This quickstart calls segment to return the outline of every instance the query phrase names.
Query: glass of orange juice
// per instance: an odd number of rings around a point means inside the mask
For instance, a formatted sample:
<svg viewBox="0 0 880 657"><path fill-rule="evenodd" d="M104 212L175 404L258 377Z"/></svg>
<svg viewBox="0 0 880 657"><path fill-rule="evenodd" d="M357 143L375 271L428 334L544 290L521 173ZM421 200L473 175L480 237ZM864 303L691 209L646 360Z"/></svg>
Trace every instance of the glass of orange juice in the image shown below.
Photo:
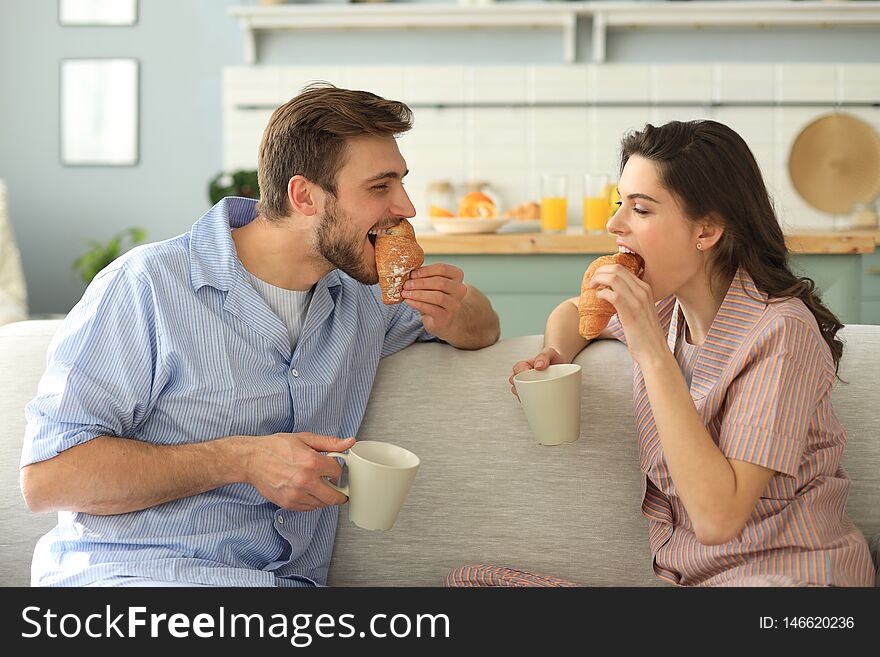
<svg viewBox="0 0 880 657"><path fill-rule="evenodd" d="M567 177L563 174L543 174L542 179L542 189L540 215L541 228L542 232L561 233L567 229Z"/></svg>
<svg viewBox="0 0 880 657"><path fill-rule="evenodd" d="M583 221L585 231L592 233L605 233L606 225L611 214L610 197L612 185L611 186L609 174L589 173L584 175Z"/></svg>

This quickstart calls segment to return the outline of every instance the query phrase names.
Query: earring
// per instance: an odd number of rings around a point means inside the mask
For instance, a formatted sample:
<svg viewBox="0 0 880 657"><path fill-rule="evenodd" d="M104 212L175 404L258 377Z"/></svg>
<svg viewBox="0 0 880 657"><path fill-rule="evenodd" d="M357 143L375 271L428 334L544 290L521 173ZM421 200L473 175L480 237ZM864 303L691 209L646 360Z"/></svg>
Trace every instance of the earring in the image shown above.
<svg viewBox="0 0 880 657"><path fill-rule="evenodd" d="M698 243L697 242L696 247L698 250L702 250L703 246L702 243Z"/></svg>

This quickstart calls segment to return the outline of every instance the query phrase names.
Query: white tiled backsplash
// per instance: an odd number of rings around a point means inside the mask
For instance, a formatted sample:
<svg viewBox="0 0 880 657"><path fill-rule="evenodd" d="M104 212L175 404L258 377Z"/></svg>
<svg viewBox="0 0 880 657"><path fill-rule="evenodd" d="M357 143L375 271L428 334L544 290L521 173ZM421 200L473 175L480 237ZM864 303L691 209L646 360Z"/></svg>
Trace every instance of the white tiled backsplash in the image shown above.
<svg viewBox="0 0 880 657"><path fill-rule="evenodd" d="M843 107L880 131L880 64L665 64L659 65L589 64L581 65L478 67L452 66L374 67L232 67L224 70L224 168L255 168L260 138L273 108L287 101L309 82L322 79L343 87L366 89L383 96L415 105L415 127L399 141L410 170L406 186L419 213L417 227L427 214L426 189L431 180L448 180L460 184L470 180L489 180L507 206L538 198L540 176L547 171L569 175L569 225L580 225L582 175L587 172L607 172L616 178L621 134L649 123L710 117L736 129L753 149L784 225L790 228L844 228L850 217L835 217L810 208L792 188L787 171L788 155L795 138L809 122L832 111L841 102L874 103L873 107ZM589 107L590 102L644 103L634 107ZM532 103L586 104L579 107L527 107ZM806 107L773 107L776 102L820 104ZM730 103L768 103L758 107L712 106ZM511 107L466 107L482 103L511 103ZM417 107L452 103L455 107Z"/></svg>

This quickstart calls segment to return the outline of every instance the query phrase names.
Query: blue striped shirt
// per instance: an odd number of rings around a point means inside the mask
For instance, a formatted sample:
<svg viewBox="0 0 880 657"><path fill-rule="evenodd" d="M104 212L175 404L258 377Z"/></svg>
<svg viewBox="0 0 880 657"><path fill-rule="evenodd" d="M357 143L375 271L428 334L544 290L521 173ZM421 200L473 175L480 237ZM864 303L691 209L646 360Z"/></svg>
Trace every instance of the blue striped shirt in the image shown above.
<svg viewBox="0 0 880 657"><path fill-rule="evenodd" d="M134 249L99 274L67 317L50 345L47 369L26 411L27 423L21 466L47 459L101 435L124 437L157 445L174 445L200 442L232 435L267 435L279 432L306 432L344 437L357 435L379 360L419 340L433 339L424 329L419 315L406 304L383 306L378 285L366 286L335 269L317 281L296 349L291 353L288 329L251 285L236 253L230 230L254 219L254 201L227 197L196 222L189 234ZM32 570L33 585L121 584L149 580L225 586L299 586L326 583L339 507L307 512L283 511L247 484L233 484L133 513L105 516L61 511L57 526L37 543Z"/></svg>

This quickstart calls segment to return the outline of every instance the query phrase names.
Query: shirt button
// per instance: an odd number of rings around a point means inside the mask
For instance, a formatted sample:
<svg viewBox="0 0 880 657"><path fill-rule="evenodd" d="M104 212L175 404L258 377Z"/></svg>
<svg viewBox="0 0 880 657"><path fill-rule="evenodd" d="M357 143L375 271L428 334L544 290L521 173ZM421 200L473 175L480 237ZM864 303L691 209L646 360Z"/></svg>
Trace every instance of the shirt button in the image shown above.
<svg viewBox="0 0 880 657"><path fill-rule="evenodd" d="M282 516L278 516L277 519L278 523L283 525L284 521L284 520Z"/></svg>
<svg viewBox="0 0 880 657"><path fill-rule="evenodd" d="M299 375L298 369L294 368L291 371L291 372L294 377L298 377Z"/></svg>

